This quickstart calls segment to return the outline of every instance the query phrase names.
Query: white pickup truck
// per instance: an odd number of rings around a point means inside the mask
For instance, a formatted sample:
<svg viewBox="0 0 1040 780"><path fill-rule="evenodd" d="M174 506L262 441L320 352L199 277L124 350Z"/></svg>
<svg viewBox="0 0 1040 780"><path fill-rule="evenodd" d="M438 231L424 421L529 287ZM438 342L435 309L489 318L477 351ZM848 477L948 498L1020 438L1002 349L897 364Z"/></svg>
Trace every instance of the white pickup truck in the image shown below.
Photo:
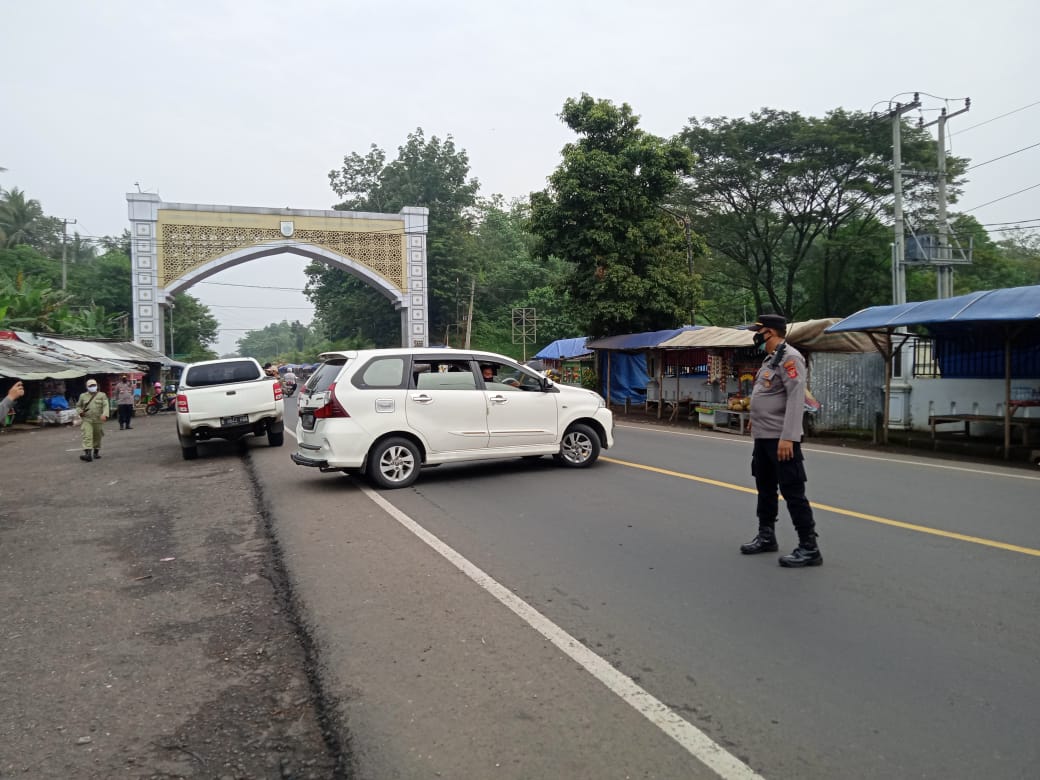
<svg viewBox="0 0 1040 780"><path fill-rule="evenodd" d="M177 431L184 460L197 458L199 442L214 439L236 440L249 435L262 436L266 433L270 447L282 446L284 438L283 410L284 406L282 387L278 379L266 375L256 360L251 358L232 358L188 364L183 370L176 399Z"/></svg>

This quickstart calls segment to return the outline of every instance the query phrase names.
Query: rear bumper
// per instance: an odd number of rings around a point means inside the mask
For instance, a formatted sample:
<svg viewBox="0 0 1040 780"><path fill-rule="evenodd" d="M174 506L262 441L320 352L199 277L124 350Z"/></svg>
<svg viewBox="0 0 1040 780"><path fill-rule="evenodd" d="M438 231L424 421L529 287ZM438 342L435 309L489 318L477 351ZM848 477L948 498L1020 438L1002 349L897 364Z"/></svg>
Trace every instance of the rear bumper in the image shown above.
<svg viewBox="0 0 1040 780"><path fill-rule="evenodd" d="M183 439L192 439L196 441L206 441L212 439L236 440L250 435L261 436L265 435L270 431L276 433L284 431L284 422L280 419L265 417L249 423L233 426L224 426L202 425L186 431L180 429L180 425L178 432Z"/></svg>
<svg viewBox="0 0 1040 780"><path fill-rule="evenodd" d="M329 468L327 460L324 460L312 458L293 452L291 456L292 461L298 465L310 467L323 468Z"/></svg>

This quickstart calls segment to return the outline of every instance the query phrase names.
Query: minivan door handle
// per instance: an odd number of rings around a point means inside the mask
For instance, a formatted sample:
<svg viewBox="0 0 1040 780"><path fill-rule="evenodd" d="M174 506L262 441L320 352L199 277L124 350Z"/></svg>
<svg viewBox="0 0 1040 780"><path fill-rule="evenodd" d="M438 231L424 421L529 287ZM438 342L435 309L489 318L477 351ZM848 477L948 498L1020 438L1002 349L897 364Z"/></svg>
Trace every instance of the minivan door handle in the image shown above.
<svg viewBox="0 0 1040 780"><path fill-rule="evenodd" d="M417 403L424 404L428 404L432 402L433 398L427 394L423 393L421 394L413 395L411 399Z"/></svg>
<svg viewBox="0 0 1040 780"><path fill-rule="evenodd" d="M504 404L508 402L507 398L501 394L496 394L498 395L489 396L489 400L493 403L500 404Z"/></svg>

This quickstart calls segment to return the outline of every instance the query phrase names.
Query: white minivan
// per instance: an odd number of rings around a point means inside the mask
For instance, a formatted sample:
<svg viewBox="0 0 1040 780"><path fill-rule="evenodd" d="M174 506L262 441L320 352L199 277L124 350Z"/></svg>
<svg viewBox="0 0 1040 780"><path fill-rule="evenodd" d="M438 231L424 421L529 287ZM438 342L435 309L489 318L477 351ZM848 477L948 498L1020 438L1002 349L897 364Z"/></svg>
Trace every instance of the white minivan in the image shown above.
<svg viewBox="0 0 1040 780"><path fill-rule="evenodd" d="M613 416L600 395L586 389L559 384L506 357L492 353L451 349L395 348L322 353L320 364L300 393L295 463L327 471L364 472L377 486L388 489L411 486L423 465L517 457L553 455L560 464L578 469L592 465L602 449L613 447Z"/></svg>

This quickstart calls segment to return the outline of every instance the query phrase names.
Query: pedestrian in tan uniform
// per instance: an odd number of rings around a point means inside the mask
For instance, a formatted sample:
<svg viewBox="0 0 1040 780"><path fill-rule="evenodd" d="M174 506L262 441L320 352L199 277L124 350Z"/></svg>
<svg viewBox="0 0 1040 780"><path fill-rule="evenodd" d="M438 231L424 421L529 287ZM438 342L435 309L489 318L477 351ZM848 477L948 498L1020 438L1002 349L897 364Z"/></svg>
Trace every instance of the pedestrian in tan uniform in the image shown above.
<svg viewBox="0 0 1040 780"><path fill-rule="evenodd" d="M87 381L86 392L80 395L76 406L82 422L81 426L83 454L79 456L82 461L89 462L100 457L101 442L104 434L103 423L108 419L109 409L109 399L105 394L99 391L97 380L92 378Z"/></svg>

